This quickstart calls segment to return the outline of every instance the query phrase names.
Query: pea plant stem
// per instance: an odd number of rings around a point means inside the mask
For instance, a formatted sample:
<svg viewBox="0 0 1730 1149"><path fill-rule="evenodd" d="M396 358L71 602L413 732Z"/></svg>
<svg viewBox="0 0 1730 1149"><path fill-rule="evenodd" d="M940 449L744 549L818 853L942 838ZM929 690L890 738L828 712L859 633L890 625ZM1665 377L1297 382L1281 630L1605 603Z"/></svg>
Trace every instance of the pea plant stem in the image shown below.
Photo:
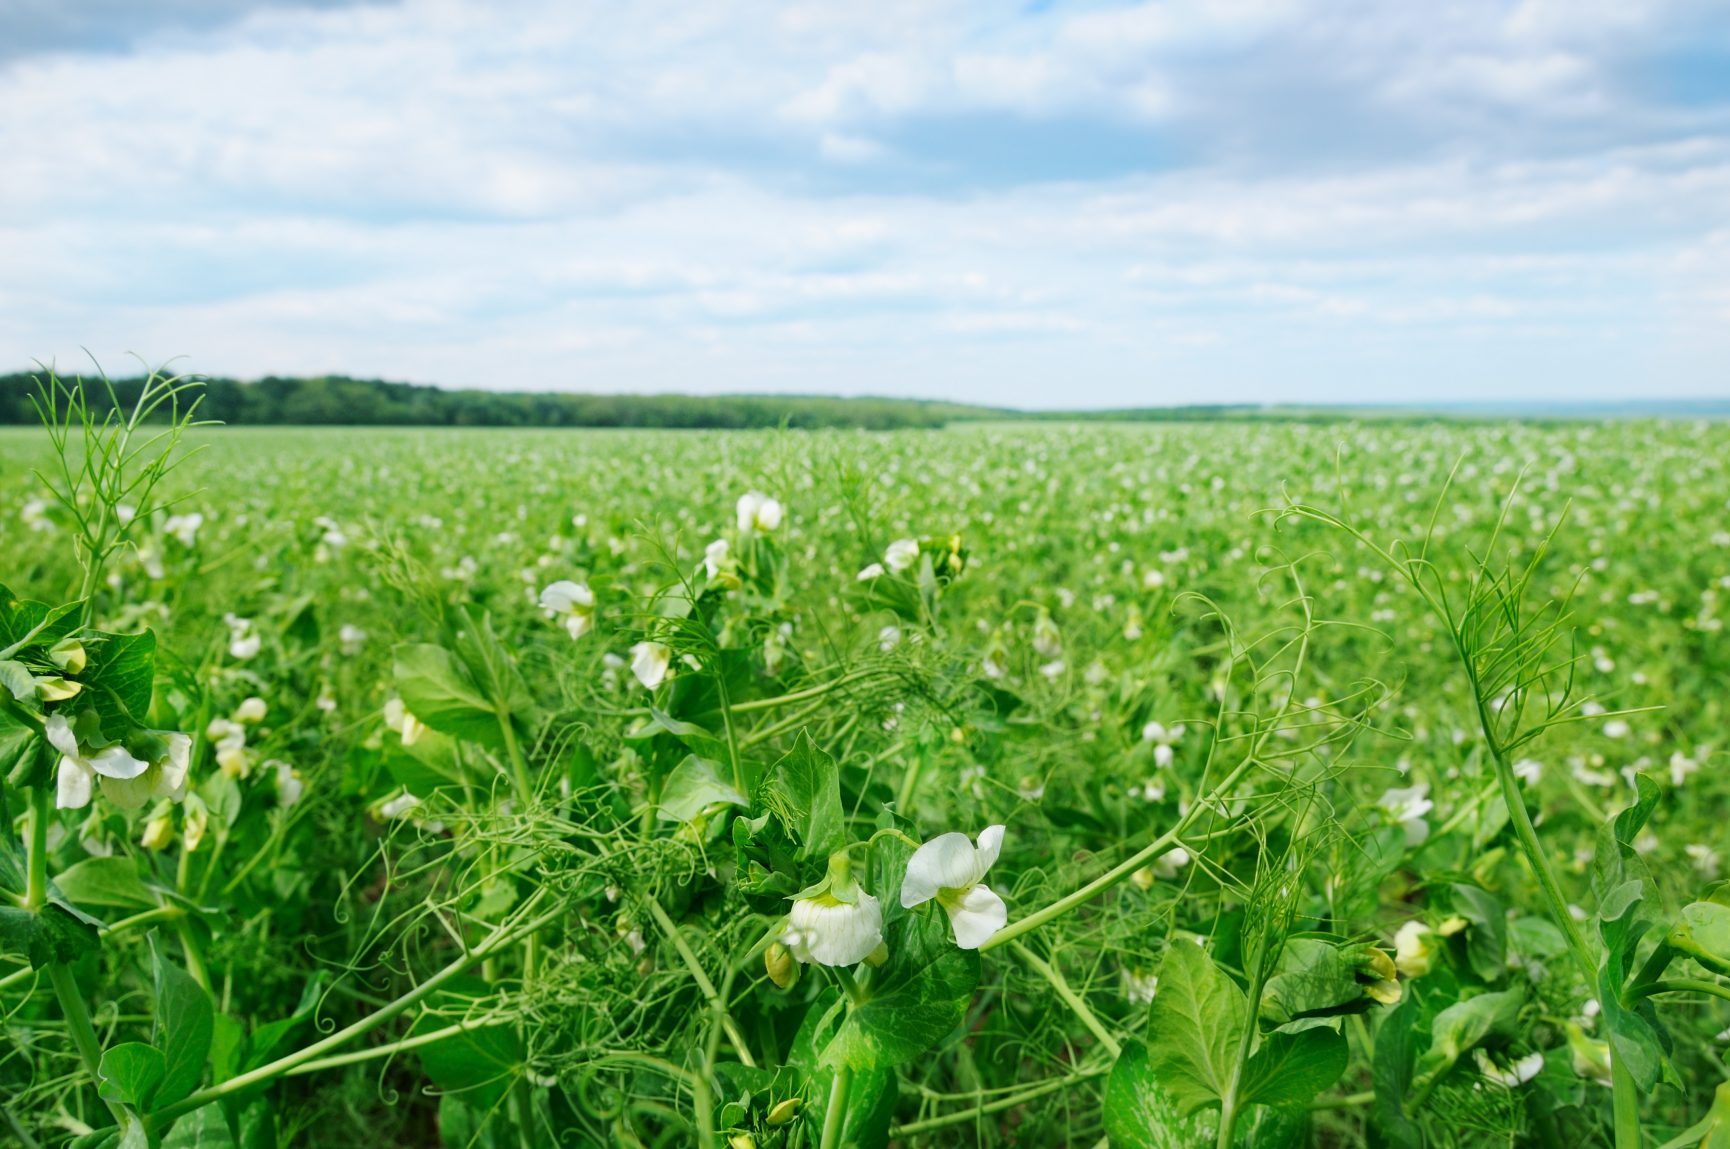
<svg viewBox="0 0 1730 1149"><path fill-rule="evenodd" d="M836 1070L832 1080L822 1128L819 1149L840 1149L852 1076L852 1069L844 1062Z"/></svg>
<svg viewBox="0 0 1730 1149"><path fill-rule="evenodd" d="M674 923L655 899L649 898L645 904L657 925L673 945L697 984L707 1003L719 1019L742 1064L749 1068L756 1068L755 1060L727 1009L725 1002Z"/></svg>
<svg viewBox="0 0 1730 1149"><path fill-rule="evenodd" d="M998 1099L981 1103L967 1109L920 1120L894 1127L890 1132L891 1140L900 1139L968 1122L995 1113L1015 1108L1043 1096L1066 1089L1081 1082L1103 1075L1108 1067L1103 1066L1083 1070L1050 1080Z"/></svg>
<svg viewBox="0 0 1730 1149"><path fill-rule="evenodd" d="M86 1070L94 1082L101 1082L99 1070L102 1057L102 1050L94 1030L83 996L69 967L63 963L53 962L46 967L69 1032ZM123 1105L104 1099L105 1104L123 1130L135 1119Z"/></svg>
<svg viewBox="0 0 1730 1149"><path fill-rule="evenodd" d="M1072 1010L1115 1061L1122 1049L1119 1043L1069 984L1056 965L1045 961L1020 942L1013 942L1010 947L1014 953L1044 978L1058 995Z"/></svg>
<svg viewBox="0 0 1730 1149"><path fill-rule="evenodd" d="M512 922L502 923L480 943L391 1002L332 1035L267 1064L194 1093L176 1104L155 1111L146 1118L147 1128L158 1133L176 1117L251 1086L274 1079L361 1036L410 1008L466 969L496 953L500 949L552 922L563 912L560 908L529 920L528 916L549 893L544 886L526 899Z"/></svg>
<svg viewBox="0 0 1730 1149"><path fill-rule="evenodd" d="M47 885L47 834L52 810L49 790L45 784L32 788L31 795L30 839L27 867L27 883L24 909L38 911L46 901Z"/></svg>

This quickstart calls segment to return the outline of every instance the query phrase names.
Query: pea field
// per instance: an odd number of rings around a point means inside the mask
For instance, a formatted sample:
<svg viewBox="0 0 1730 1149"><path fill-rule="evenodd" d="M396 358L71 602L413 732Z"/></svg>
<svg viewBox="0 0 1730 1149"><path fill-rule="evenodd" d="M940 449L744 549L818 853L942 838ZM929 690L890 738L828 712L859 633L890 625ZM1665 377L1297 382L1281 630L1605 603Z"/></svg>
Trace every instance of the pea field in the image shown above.
<svg viewBox="0 0 1730 1149"><path fill-rule="evenodd" d="M981 423L899 432L216 428L173 421L167 384L151 420L56 391L47 428L0 431L0 1017L0 1143L27 1147L668 1146L738 1149L924 1147L1730 1147L1730 423L1242 420L1101 424Z"/></svg>

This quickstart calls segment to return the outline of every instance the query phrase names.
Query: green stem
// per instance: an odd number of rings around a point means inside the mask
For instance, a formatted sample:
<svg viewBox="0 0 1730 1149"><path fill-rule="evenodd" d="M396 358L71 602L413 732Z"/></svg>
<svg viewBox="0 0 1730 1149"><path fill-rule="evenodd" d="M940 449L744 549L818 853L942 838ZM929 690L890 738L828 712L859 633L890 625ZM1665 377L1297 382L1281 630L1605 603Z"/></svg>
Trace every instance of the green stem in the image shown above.
<svg viewBox="0 0 1730 1149"><path fill-rule="evenodd" d="M836 1070L832 1081L822 1129L819 1149L840 1149L851 1079L851 1069L844 1061Z"/></svg>
<svg viewBox="0 0 1730 1149"><path fill-rule="evenodd" d="M1072 1010L1115 1061L1121 1052L1120 1044L1105 1027L1080 996L1076 994L1063 975L1054 965L1040 958L1020 942L1012 942L1011 949L1026 963L1045 978L1059 996Z"/></svg>
<svg viewBox="0 0 1730 1149"><path fill-rule="evenodd" d="M1100 1068L1081 1071L1037 1085L1013 1094L963 1110L894 1127L890 1132L891 1140L899 1139L967 1122L994 1113L1015 1108L1035 1099L1070 1087L1078 1083L1103 1074L1107 1069Z"/></svg>
<svg viewBox="0 0 1730 1149"><path fill-rule="evenodd" d="M175 926L176 935L181 944L188 973L208 994L212 990L208 970L203 959L201 949L193 932L190 920L183 916L176 921Z"/></svg>
<svg viewBox="0 0 1730 1149"><path fill-rule="evenodd" d="M1623 996L1628 999L1636 999L1657 994L1677 992L1692 992L1730 1000L1730 986L1715 982L1698 979L1676 978L1644 982L1630 987Z"/></svg>
<svg viewBox="0 0 1730 1149"><path fill-rule="evenodd" d="M717 1016L742 1064L748 1068L756 1068L755 1060L730 1015L725 1002L689 947L674 923L655 899L651 898L644 902L657 925L673 945L689 971L711 1009Z"/></svg>
<svg viewBox="0 0 1730 1149"><path fill-rule="evenodd" d="M1226 795L1257 762L1253 753L1242 762L1213 790L1208 799L1194 804L1175 826L1126 860L1085 885L1030 915L1010 923L979 947L981 952L1006 944L1077 907L1111 888L1159 856L1176 843L1200 815L1211 808L1215 800Z"/></svg>
<svg viewBox="0 0 1730 1149"><path fill-rule="evenodd" d="M1616 1149L1639 1149L1642 1143L1637 1085L1623 1057L1615 1055L1612 1049L1611 1067L1612 1079L1612 1109Z"/></svg>
<svg viewBox="0 0 1730 1149"><path fill-rule="evenodd" d="M548 893L544 886L529 897L518 912L518 925L501 924L478 945L385 1006L330 1036L258 1068L194 1093L181 1101L153 1112L145 1119L148 1128L160 1131L176 1117L232 1094L282 1075L366 1033L403 1012L438 989L443 984L503 947L551 922L564 911L556 910L529 921L522 920Z"/></svg>
<svg viewBox="0 0 1730 1149"><path fill-rule="evenodd" d="M83 996L69 967L63 963L53 962L46 967L69 1031L86 1070L94 1082L100 1082L99 1070L102 1054ZM123 1130L134 1119L124 1106L104 1099L105 1104Z"/></svg>
<svg viewBox="0 0 1730 1149"><path fill-rule="evenodd" d="M47 883L47 834L51 815L50 794L47 784L33 787L31 794L30 838L26 894L23 908L33 911L39 910L46 903Z"/></svg>
<svg viewBox="0 0 1730 1149"><path fill-rule="evenodd" d="M510 713L501 709L497 714L497 720L504 739L506 750L519 800L526 806L530 804L534 793L525 759L519 744Z"/></svg>

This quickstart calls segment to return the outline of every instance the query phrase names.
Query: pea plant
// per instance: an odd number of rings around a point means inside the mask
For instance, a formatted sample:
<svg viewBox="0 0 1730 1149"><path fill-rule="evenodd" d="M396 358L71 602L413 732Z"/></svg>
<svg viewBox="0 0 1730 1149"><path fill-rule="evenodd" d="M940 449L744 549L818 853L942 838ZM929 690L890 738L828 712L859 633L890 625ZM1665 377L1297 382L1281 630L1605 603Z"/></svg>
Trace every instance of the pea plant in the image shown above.
<svg viewBox="0 0 1730 1149"><path fill-rule="evenodd" d="M432 438L386 446L387 464L324 460L357 509L302 515L270 471L221 509L196 488L197 386L156 375L130 410L50 373L38 401L48 439L26 519L66 552L29 549L34 599L0 586L0 990L14 1050L0 1063L0 1116L21 1145L256 1148L378 1140L447 1146L652 1145L774 1149L993 1144L1281 1149L1312 1144L1730 1146L1730 1075L1705 1023L1730 993L1730 883L1654 871L1650 825L1687 770L1632 769L1592 795L1585 758L1559 791L1543 789L1542 746L1654 713L1586 697L1573 581L1553 560L1564 529L1513 530L1525 506L1511 485L1484 521L1455 483L1438 483L1425 520L1358 510L1343 477L1334 510L1294 495L1196 544L1239 565L1207 575L1182 546L1130 578L1135 604L1052 588L1142 531L1069 552L1059 525L997 514L952 457L921 460L960 496L918 504L846 439L759 439L747 473L615 444L641 489L600 481L632 514L597 532L585 511L549 523L488 474L519 465L549 502L561 474L531 441L487 440L462 467ZM1082 506L1094 440L1052 438L1051 448ZM676 481L723 505L726 526L698 532ZM1455 724L1434 764L1411 763L1435 722ZM442 469L461 475L442 498L412 491ZM1344 575L1361 556L1374 598L1358 599ZM997 476L1006 492L1038 466L1029 458ZM470 493L487 513L459 544Z"/></svg>

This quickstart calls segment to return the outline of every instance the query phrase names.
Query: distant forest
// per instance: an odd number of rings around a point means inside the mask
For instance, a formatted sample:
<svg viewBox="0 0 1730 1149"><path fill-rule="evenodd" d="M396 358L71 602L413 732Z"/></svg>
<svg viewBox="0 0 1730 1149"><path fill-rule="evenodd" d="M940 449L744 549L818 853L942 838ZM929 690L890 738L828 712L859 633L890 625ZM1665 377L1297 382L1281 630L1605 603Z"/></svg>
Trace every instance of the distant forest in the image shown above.
<svg viewBox="0 0 1730 1149"><path fill-rule="evenodd" d="M905 399L754 395L720 396L501 392L463 390L336 376L289 378L272 376L253 381L205 378L199 417L233 425L358 425L693 428L852 427L876 430L939 427L956 419L1014 418L1017 412L942 402ZM36 373L22 372L0 377L0 424L30 424L38 421L31 399L37 392ZM132 378L112 381L117 398L123 406L135 401L144 380ZM100 380L88 380L94 398L102 395Z"/></svg>

